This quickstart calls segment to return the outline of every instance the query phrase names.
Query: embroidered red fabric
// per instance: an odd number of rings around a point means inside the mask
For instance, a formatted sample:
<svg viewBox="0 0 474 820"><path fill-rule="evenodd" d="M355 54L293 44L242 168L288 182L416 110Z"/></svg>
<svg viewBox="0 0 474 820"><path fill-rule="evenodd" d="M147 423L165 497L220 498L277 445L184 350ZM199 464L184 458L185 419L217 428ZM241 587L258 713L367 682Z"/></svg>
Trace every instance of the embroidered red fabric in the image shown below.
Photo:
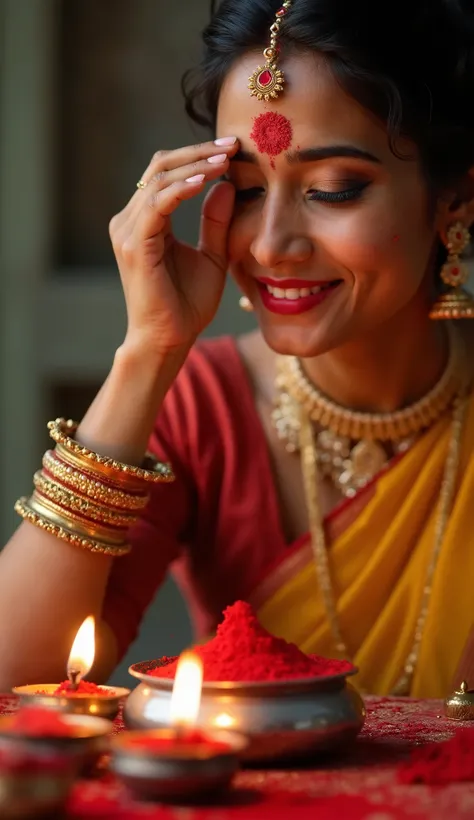
<svg viewBox="0 0 474 820"><path fill-rule="evenodd" d="M450 782L443 785L406 785L399 782L400 767L414 749L424 744L449 740L459 727L443 717L441 703L434 701L418 701L403 699L371 698L367 700L368 714L367 721L359 740L343 754L317 760L295 769L244 770L237 775L231 793L219 803L184 808L137 803L109 773L97 779L79 781L73 790L65 820L188 820L333 820L461 820L471 820L474 816L474 782ZM0 712L6 714L16 710L17 702L13 697L0 698ZM462 723L459 728L474 733L474 726ZM116 732L123 731L123 723L117 719Z"/></svg>

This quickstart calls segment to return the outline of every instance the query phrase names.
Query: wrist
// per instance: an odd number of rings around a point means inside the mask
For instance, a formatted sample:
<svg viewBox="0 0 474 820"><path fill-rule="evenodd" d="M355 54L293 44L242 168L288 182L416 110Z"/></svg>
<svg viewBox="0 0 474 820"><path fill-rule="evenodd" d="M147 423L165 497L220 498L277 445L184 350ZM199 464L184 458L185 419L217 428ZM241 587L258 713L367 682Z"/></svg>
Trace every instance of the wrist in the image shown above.
<svg viewBox="0 0 474 820"><path fill-rule="evenodd" d="M146 337L138 334L131 335L127 334L125 339L116 352L113 366L118 369L127 381L139 382L144 386L147 382L162 399L174 381L186 359L192 344L169 350L157 350L156 346L152 345Z"/></svg>
<svg viewBox="0 0 474 820"><path fill-rule="evenodd" d="M136 362L142 362L148 366L157 369L168 366L176 362L183 363L196 340L195 336L187 343L167 348L157 344L156 337L152 334L138 330L131 330L129 329L126 334L124 340L116 352L121 358L133 360Z"/></svg>

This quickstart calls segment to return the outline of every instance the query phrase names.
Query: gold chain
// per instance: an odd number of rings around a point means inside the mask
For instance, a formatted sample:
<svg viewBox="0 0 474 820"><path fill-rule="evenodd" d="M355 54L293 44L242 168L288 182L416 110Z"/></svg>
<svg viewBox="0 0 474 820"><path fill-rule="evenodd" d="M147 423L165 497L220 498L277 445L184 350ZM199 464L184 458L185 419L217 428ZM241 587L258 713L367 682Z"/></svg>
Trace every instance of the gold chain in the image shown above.
<svg viewBox="0 0 474 820"><path fill-rule="evenodd" d="M409 694L418 659L428 611L435 571L442 546L454 497L460 457L460 447L464 422L468 401L463 392L458 394L453 405L451 432L439 498L432 555L429 562L422 597L419 614L416 624L413 645L407 659L401 676L395 685L392 694ZM349 659L350 654L343 638L339 622L331 575L323 521L319 500L317 456L312 425L309 417L302 409L300 423L300 446L302 470L311 537L311 542L316 570L325 608L338 652Z"/></svg>
<svg viewBox="0 0 474 820"><path fill-rule="evenodd" d="M449 354L446 366L439 380L428 393L412 405L391 413L378 413L358 412L338 405L313 385L304 372L300 361L297 357L287 356L279 357L277 361L278 371L276 381L278 397L272 419L280 439L294 439L294 427L288 420L292 401L303 407L311 420L338 435L357 440L397 441L417 434L437 421L451 404L463 381L464 349L460 336L452 327L448 325Z"/></svg>

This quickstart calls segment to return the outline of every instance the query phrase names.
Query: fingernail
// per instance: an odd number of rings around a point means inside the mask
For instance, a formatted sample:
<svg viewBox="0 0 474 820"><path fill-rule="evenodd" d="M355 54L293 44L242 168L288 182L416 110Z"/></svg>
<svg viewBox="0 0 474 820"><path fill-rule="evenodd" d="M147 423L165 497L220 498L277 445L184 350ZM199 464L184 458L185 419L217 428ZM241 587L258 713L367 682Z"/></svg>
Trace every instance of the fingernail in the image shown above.
<svg viewBox="0 0 474 820"><path fill-rule="evenodd" d="M230 137L225 137L219 138L214 141L214 144L220 146L229 146L235 144L237 138L232 136Z"/></svg>
<svg viewBox="0 0 474 820"><path fill-rule="evenodd" d="M187 180L184 180L189 183L199 183L203 182L205 178L205 174L198 174L185 179Z"/></svg>
<svg viewBox="0 0 474 820"><path fill-rule="evenodd" d="M219 155L215 155L208 158L207 161L212 164L217 164L222 163L227 159L227 155L225 154L217 154Z"/></svg>

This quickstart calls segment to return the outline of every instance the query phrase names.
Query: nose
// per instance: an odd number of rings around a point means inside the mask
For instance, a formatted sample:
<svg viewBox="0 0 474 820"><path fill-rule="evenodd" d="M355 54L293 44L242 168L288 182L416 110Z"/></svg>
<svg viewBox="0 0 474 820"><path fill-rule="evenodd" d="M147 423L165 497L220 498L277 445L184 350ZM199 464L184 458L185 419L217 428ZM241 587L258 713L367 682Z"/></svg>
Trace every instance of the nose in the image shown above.
<svg viewBox="0 0 474 820"><path fill-rule="evenodd" d="M256 218L256 232L250 246L251 253L261 268L274 269L280 269L289 268L307 261L313 253L313 243L305 228L305 223L297 209L282 200L278 202L267 200L261 212Z"/></svg>

